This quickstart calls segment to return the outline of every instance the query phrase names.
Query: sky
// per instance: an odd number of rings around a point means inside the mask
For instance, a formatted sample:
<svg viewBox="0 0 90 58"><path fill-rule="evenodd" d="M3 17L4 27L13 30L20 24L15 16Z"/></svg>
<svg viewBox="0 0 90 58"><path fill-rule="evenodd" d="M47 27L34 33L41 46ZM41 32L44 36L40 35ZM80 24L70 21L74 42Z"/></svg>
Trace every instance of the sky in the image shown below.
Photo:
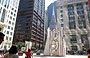
<svg viewBox="0 0 90 58"><path fill-rule="evenodd" d="M45 0L45 10L47 10L47 7L53 2L57 0L55 0Z"/></svg>

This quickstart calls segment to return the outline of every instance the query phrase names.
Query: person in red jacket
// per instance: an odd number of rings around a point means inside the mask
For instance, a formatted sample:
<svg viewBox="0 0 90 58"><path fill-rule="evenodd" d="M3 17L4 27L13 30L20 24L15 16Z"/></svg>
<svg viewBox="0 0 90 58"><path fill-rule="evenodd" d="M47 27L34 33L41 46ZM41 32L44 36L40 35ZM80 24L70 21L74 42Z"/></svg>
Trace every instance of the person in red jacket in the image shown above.
<svg viewBox="0 0 90 58"><path fill-rule="evenodd" d="M32 55L32 58L33 58L33 52L32 54L31 49L28 49L28 52L26 52L26 57L24 58L31 58Z"/></svg>

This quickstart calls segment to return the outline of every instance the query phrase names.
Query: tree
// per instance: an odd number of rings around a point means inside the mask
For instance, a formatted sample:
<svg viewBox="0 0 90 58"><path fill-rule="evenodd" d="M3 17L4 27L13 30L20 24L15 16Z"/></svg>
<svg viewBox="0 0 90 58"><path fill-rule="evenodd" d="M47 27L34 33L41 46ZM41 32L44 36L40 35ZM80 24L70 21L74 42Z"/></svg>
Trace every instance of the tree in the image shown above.
<svg viewBox="0 0 90 58"><path fill-rule="evenodd" d="M21 47L25 47L25 43L23 42L17 42L12 45L16 45L19 51L20 49L21 51Z"/></svg>

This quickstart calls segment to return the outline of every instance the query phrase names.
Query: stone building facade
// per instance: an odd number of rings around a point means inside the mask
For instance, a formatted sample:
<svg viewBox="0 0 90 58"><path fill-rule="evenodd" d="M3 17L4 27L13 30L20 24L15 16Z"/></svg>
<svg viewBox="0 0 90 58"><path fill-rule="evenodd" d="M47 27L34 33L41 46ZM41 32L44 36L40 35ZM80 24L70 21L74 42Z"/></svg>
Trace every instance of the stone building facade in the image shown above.
<svg viewBox="0 0 90 58"><path fill-rule="evenodd" d="M86 49L84 45L86 40L88 40L89 42L90 36L90 10L88 6L88 0L57 0L57 11L60 24L64 24L64 32L63 30L66 42L66 47L67 51L84 51Z"/></svg>

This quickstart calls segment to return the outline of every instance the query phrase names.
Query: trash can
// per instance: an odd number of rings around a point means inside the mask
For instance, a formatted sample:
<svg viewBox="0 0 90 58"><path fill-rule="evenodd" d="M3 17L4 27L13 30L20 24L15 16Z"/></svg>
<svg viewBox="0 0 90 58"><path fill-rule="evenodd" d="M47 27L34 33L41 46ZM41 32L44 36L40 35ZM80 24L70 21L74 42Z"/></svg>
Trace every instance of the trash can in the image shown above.
<svg viewBox="0 0 90 58"><path fill-rule="evenodd" d="M19 51L18 54L19 56L23 56L23 52L21 51Z"/></svg>

